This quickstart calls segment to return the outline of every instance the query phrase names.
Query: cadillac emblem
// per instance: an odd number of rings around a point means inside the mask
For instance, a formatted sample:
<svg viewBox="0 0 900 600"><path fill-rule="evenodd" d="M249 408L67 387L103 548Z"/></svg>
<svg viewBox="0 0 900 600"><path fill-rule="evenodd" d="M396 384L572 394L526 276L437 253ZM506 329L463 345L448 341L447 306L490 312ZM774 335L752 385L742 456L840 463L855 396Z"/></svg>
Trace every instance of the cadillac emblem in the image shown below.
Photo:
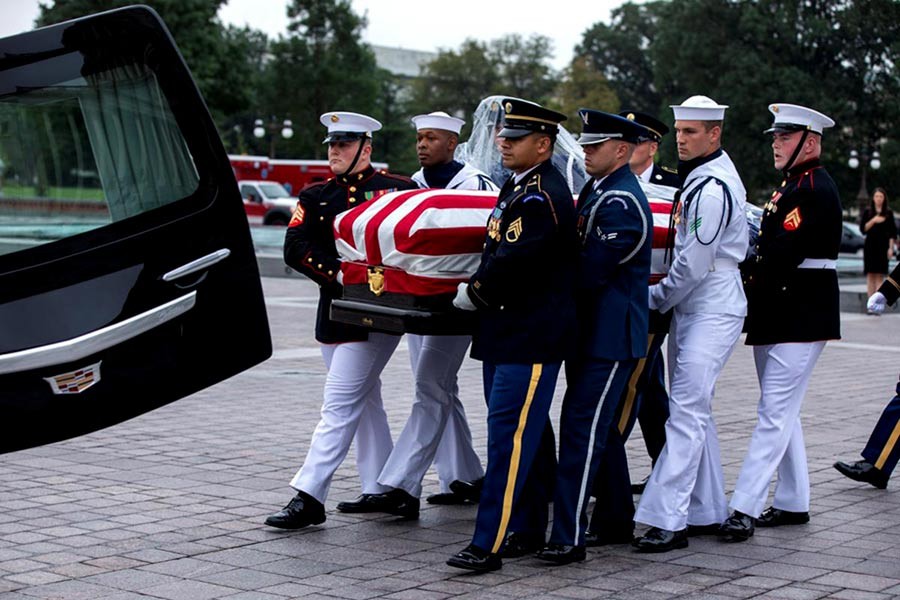
<svg viewBox="0 0 900 600"><path fill-rule="evenodd" d="M380 296L384 291L384 271L382 267L368 267L368 275L367 279L370 291L376 296Z"/></svg>
<svg viewBox="0 0 900 600"><path fill-rule="evenodd" d="M99 382L101 377L100 370L101 361L94 364L89 365L74 371L65 373L50 377L44 378L49 384L54 394L78 394Z"/></svg>

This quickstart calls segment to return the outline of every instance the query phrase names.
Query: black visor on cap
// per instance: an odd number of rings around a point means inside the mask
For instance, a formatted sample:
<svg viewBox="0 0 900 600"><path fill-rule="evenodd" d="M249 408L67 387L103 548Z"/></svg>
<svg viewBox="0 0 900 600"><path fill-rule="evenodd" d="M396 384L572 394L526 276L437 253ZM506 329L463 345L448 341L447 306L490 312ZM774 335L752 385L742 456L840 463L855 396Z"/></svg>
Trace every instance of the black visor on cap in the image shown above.
<svg viewBox="0 0 900 600"><path fill-rule="evenodd" d="M788 123L778 123L763 132L765 134L776 133L787 133L807 130L812 131L807 125Z"/></svg>
<svg viewBox="0 0 900 600"><path fill-rule="evenodd" d="M369 137L363 132L338 132L337 131L328 133L322 143L324 144L336 142L353 141Z"/></svg>

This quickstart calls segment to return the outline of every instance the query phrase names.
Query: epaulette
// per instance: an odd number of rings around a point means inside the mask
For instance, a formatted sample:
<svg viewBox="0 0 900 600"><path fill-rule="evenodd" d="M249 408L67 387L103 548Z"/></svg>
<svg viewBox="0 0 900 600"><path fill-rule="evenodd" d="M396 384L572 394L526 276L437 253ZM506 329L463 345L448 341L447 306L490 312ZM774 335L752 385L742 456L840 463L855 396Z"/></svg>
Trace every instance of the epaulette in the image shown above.
<svg viewBox="0 0 900 600"><path fill-rule="evenodd" d="M414 183L412 179L408 177L402 175L391 173L386 170L379 170L378 172L379 174L388 178L394 179L408 183Z"/></svg>
<svg viewBox="0 0 900 600"><path fill-rule="evenodd" d="M317 186L323 186L334 179L333 176L325 180L313 181L308 183L299 190L298 195Z"/></svg>

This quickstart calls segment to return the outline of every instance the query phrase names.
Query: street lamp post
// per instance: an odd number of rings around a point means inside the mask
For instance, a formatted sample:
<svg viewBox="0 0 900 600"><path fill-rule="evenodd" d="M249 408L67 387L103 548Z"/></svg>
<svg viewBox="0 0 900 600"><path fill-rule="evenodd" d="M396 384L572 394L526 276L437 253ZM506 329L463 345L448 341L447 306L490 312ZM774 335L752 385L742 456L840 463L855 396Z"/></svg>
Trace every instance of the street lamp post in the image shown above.
<svg viewBox="0 0 900 600"><path fill-rule="evenodd" d="M269 158L275 158L275 154L276 132L280 129L281 138L289 139L293 136L292 121L289 119L285 119L279 124L278 119L271 117L268 123L264 123L263 119L255 119L254 124L253 135L260 140L265 136L268 130L270 137Z"/></svg>
<svg viewBox="0 0 900 600"><path fill-rule="evenodd" d="M869 197L867 186L867 168L871 168L874 171L879 169L881 165L879 152L875 150L869 155L865 149L860 152L856 150L851 150L847 165L853 169L860 168L860 188L857 196L858 206L860 212L864 210L868 203Z"/></svg>

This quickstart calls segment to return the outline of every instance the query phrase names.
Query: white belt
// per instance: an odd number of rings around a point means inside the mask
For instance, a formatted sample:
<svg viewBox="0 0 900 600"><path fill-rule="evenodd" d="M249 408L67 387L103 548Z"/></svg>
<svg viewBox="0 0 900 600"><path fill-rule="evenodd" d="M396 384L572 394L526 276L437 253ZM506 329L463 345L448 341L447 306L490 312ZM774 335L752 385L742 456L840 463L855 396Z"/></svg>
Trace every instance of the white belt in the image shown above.
<svg viewBox="0 0 900 600"><path fill-rule="evenodd" d="M836 260L830 259L821 259L807 258L800 263L797 268L804 269L836 269Z"/></svg>
<svg viewBox="0 0 900 600"><path fill-rule="evenodd" d="M726 258L716 258L713 264L710 268L710 271L719 271L738 270L738 262L732 259Z"/></svg>

